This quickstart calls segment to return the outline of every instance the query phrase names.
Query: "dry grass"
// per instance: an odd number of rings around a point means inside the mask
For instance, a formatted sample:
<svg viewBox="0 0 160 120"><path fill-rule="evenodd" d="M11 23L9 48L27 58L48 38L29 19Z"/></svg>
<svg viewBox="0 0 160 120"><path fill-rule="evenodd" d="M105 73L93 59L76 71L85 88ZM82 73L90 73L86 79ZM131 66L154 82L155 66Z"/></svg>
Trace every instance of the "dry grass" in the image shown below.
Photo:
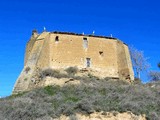
<svg viewBox="0 0 160 120"><path fill-rule="evenodd" d="M55 86L49 86L22 94L1 99L0 100L0 119L5 120L3 119L12 120L35 120L39 118L45 118L45 120L49 120L51 116L53 118L59 117L61 114L72 115L78 112L89 114L95 111L107 111L105 112L114 111L124 112L127 111L131 111L135 114L146 114L148 120L160 120L160 108L159 110L160 102L160 94L159 90L160 86L160 82L158 80L156 83L146 84L148 85L138 84L130 85L122 81L100 80L92 79L94 80L86 79L84 80L81 78L84 84L77 86L72 85L68 85L63 87ZM154 88L150 86L155 85Z"/></svg>

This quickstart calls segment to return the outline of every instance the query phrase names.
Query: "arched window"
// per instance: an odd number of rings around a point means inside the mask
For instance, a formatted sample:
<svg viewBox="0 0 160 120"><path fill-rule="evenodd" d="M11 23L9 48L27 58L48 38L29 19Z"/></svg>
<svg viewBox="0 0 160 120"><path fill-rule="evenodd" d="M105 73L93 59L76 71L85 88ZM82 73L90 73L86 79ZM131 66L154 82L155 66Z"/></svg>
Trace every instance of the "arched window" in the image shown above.
<svg viewBox="0 0 160 120"><path fill-rule="evenodd" d="M55 42L58 42L59 40L59 36L56 36L55 38Z"/></svg>

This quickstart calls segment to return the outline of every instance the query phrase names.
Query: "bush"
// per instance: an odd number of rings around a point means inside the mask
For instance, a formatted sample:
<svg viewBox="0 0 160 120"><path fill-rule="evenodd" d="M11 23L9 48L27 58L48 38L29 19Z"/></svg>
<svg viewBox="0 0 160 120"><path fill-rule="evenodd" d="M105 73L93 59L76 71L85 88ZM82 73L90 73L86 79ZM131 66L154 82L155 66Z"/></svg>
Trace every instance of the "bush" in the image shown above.
<svg viewBox="0 0 160 120"><path fill-rule="evenodd" d="M142 83L140 79L138 78L134 78L134 84L141 84Z"/></svg>
<svg viewBox="0 0 160 120"><path fill-rule="evenodd" d="M45 87L44 88L44 89L48 95L53 95L57 93L58 91L59 89L60 91L60 87L58 86L53 87L51 86L47 86Z"/></svg>
<svg viewBox="0 0 160 120"><path fill-rule="evenodd" d="M131 85L120 80L115 81L107 80L109 81L103 80L96 80L84 79L86 80L81 79L82 84L78 86L74 85L67 85L63 87L55 86L49 86L42 88L37 89L17 96L0 99L0 118L4 118L8 120L13 120L22 119L22 120L46 118L46 120L52 118L56 118L63 114L66 115L72 115L76 113L80 113L89 114L95 111L99 112L100 111L109 112L114 111L123 112L130 111L137 115L142 114L146 114L148 120L159 120L160 116L160 112L159 108L160 104L160 96L159 91L160 85L158 81L156 83L156 88L148 86L150 85L136 84Z"/></svg>
<svg viewBox="0 0 160 120"><path fill-rule="evenodd" d="M151 77L151 81L156 81L160 80L160 72L156 71L150 71L149 74L150 79Z"/></svg>
<svg viewBox="0 0 160 120"><path fill-rule="evenodd" d="M29 66L25 68L25 72L28 73L29 72L31 68Z"/></svg>
<svg viewBox="0 0 160 120"><path fill-rule="evenodd" d="M67 79L67 75L60 73L60 71L58 70L56 70L49 68L48 69L42 70L40 74L40 77L43 78L48 77L46 76L50 77L61 78L65 78L66 77Z"/></svg>
<svg viewBox="0 0 160 120"><path fill-rule="evenodd" d="M61 73L57 70L54 70L50 68L43 70L41 74L43 77L48 77L46 76L53 77L59 75Z"/></svg>
<svg viewBox="0 0 160 120"><path fill-rule="evenodd" d="M74 76L78 71L78 68L76 67L70 67L64 70L68 73L68 75Z"/></svg>
<svg viewBox="0 0 160 120"><path fill-rule="evenodd" d="M160 69L160 63L159 61L158 66Z"/></svg>
<svg viewBox="0 0 160 120"><path fill-rule="evenodd" d="M88 77L92 80L99 80L99 78L98 77L93 75L90 73L88 73Z"/></svg>

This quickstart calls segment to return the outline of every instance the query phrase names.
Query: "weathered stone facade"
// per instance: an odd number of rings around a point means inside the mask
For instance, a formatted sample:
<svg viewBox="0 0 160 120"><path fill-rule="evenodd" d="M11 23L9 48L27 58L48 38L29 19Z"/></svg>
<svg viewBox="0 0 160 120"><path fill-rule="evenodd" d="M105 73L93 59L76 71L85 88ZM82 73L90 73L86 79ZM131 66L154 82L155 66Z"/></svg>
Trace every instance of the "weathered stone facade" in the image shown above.
<svg viewBox="0 0 160 120"><path fill-rule="evenodd" d="M115 38L109 37L98 36L90 35L76 34L72 33L56 32L44 32L40 34L39 34L35 31L33 31L31 38L27 44L26 48L25 59L25 63L24 68L21 73L15 84L14 88L13 93L18 93L16 92L28 90L31 80L32 76L34 72L37 68L43 69L46 68L61 69L65 69L71 66L75 66L79 68L80 69L84 69L84 68L93 70L95 76L104 77L109 77L117 79L128 80L133 80L134 78L130 56L128 48L128 46L121 41ZM26 75L26 69L29 68L30 70Z"/></svg>

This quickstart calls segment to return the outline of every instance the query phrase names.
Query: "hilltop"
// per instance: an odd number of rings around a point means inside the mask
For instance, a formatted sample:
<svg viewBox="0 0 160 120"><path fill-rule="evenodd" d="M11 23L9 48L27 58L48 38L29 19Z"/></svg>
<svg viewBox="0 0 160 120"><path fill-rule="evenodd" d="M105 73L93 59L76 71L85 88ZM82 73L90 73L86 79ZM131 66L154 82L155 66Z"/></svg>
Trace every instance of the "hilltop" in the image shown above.
<svg viewBox="0 0 160 120"><path fill-rule="evenodd" d="M96 112L102 112L102 115L107 112L111 112L115 116L120 113L117 112L123 113L129 111L136 115L145 115L148 120L160 120L160 108L159 110L160 102L160 92L159 94L160 86L160 81L148 84L144 84L138 83L140 84L133 83L131 84L125 81L105 79L101 80L93 76L92 76L80 80L80 85L67 84L61 87L57 85L43 87L41 88L37 88L34 90L26 92L0 99L0 120L5 120L3 119L10 120L50 120L58 118L63 115L69 116L70 120L76 120L75 114L79 113L85 115L90 115ZM138 119L137 116L133 118Z"/></svg>

